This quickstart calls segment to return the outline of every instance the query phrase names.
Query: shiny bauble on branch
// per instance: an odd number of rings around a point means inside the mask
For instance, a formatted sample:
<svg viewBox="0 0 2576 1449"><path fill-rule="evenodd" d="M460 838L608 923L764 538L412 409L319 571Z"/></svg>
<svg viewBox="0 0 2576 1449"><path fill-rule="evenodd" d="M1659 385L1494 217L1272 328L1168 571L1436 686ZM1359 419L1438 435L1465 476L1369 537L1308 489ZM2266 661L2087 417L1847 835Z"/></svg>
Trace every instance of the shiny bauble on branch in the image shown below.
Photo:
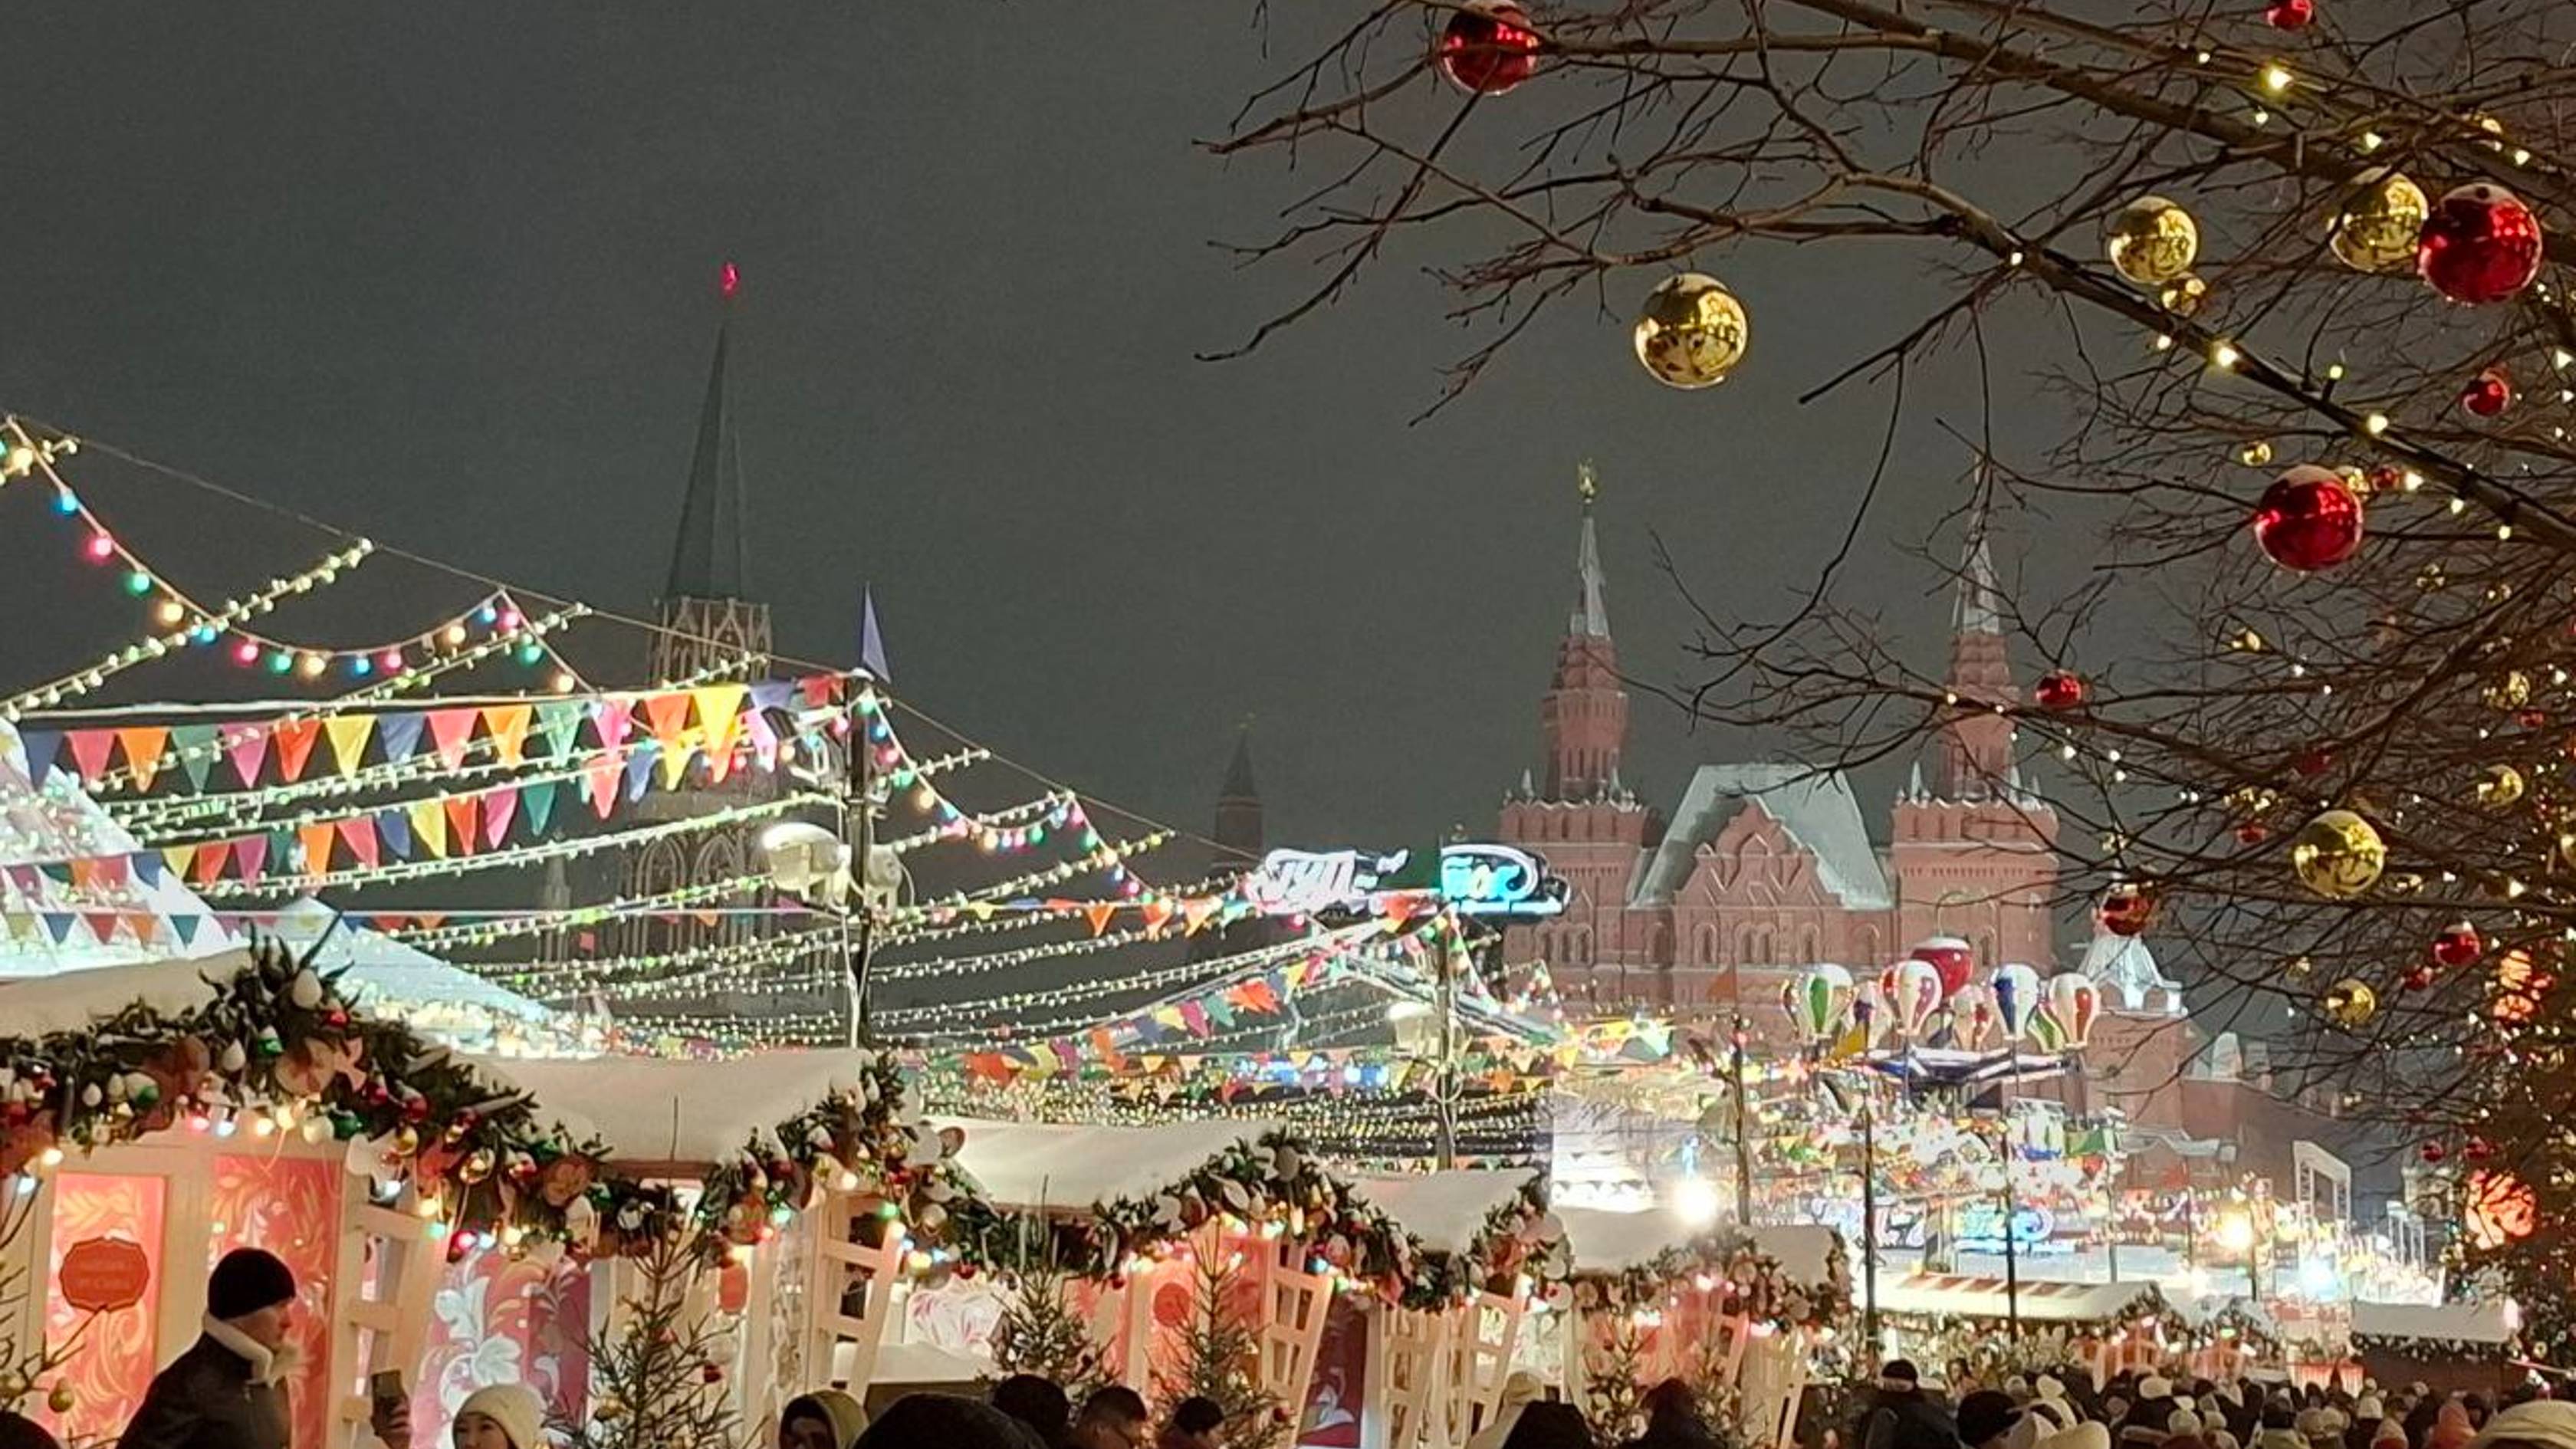
<svg viewBox="0 0 2576 1449"><path fill-rule="evenodd" d="M2474 924L2466 920L2459 920L2437 932L2431 944L2431 953L2435 961L2446 967L2460 968L2475 964L2484 954L2485 946L2481 936Z"/></svg>
<svg viewBox="0 0 2576 1449"><path fill-rule="evenodd" d="M2353 811L2332 808L2313 817L2292 840L2291 859L2294 872L2309 890L2326 899L2347 900L2360 896L2378 881L2386 866L2387 854L2385 844L2375 827Z"/></svg>
<svg viewBox="0 0 2576 1449"><path fill-rule="evenodd" d="M2357 1031L2367 1026L2378 1014L2378 999L2375 990L2367 983L2354 978L2346 978L2329 989L2322 999L2322 1007L2327 1018L2337 1026L2349 1031Z"/></svg>
<svg viewBox="0 0 2576 1449"><path fill-rule="evenodd" d="M2259 501L2251 523L2259 547L2278 565L2299 572L2311 572L2335 566L2350 558L2360 545L2365 531L2364 507L2359 497L2332 470L2304 463L2280 474Z"/></svg>
<svg viewBox="0 0 2576 1449"><path fill-rule="evenodd" d="M2081 677L2068 670L2053 670L2041 676L2034 686L2034 701L2044 710L2061 713L2079 710L2086 702L2087 688Z"/></svg>
<svg viewBox="0 0 2576 1449"><path fill-rule="evenodd" d="M1502 95L1528 79L1535 71L1541 40L1518 5L1475 3L1454 11L1444 27L1435 54L1442 73L1454 84L1468 92L1487 95Z"/></svg>
<svg viewBox="0 0 2576 1449"><path fill-rule="evenodd" d="M2499 762L2482 768L2473 787L2473 795L2477 804L2491 810L2507 809L2519 802L2525 794L2527 783L2521 772L2512 765Z"/></svg>
<svg viewBox="0 0 2576 1449"><path fill-rule="evenodd" d="M2491 366L2484 369L2463 388L2459 401L2463 409L2480 418L2493 418L2505 412L2516 399L2509 375L2501 366Z"/></svg>
<svg viewBox="0 0 2576 1449"><path fill-rule="evenodd" d="M2331 249L2343 263L2362 272L2391 273L2412 269L2416 263L2420 234L2431 209L2429 198L2419 186L2403 174L2386 166L2363 171L2342 201L2330 238Z"/></svg>
<svg viewBox="0 0 2576 1449"><path fill-rule="evenodd" d="M2156 891L2149 885L2138 882L2119 882L2106 888L2097 906L2096 917L2102 928L2113 935L2128 938L2141 935L2153 920L2159 902Z"/></svg>
<svg viewBox="0 0 2576 1449"><path fill-rule="evenodd" d="M2453 189L2436 204L2422 227L2417 246L2417 270L2430 285L2451 301L2472 305L2500 302L2516 296L2536 278L2542 260L2543 236L2539 220L2530 207L2508 190L2492 183L2474 183Z"/></svg>
<svg viewBox="0 0 2576 1449"><path fill-rule="evenodd" d="M2134 286L2152 290L2179 281L2189 273L2198 253L2199 237L2196 223L2188 212L2167 198L2149 195L2130 202L2111 218L2105 233L2105 255L2115 271Z"/></svg>
<svg viewBox="0 0 2576 1449"><path fill-rule="evenodd" d="M2273 0L2264 11L2267 24L2283 32L2294 32L2305 28L2314 21L2316 13L2315 0Z"/></svg>
<svg viewBox="0 0 2576 1449"><path fill-rule="evenodd" d="M1633 329L1634 348L1639 361L1656 380L1674 388L1693 390L1721 384L1745 354L1749 338L1749 320L1740 302L1716 279L1693 271L1665 279L1647 296Z"/></svg>

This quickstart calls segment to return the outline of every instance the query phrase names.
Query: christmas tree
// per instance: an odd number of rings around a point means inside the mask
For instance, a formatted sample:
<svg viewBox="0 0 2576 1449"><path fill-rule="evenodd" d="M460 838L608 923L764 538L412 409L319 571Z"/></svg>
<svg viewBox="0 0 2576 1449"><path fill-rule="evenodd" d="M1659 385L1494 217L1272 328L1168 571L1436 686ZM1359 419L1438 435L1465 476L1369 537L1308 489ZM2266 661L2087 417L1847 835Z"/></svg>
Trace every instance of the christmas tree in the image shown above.
<svg viewBox="0 0 2576 1449"><path fill-rule="evenodd" d="M1175 1362L1157 1376L1157 1389L1166 1409L1188 1397L1204 1397L1218 1404L1227 1416L1218 1440L1224 1449L1283 1449L1294 1423L1288 1409L1255 1376L1260 1345L1256 1333L1226 1307L1226 1290L1242 1260L1239 1254L1200 1252L1194 1260L1192 1306Z"/></svg>
<svg viewBox="0 0 2576 1449"><path fill-rule="evenodd" d="M1606 1341L1592 1345L1585 1354L1586 1379L1582 1407L1599 1443L1617 1444L1634 1437L1643 1430L1641 1375L1644 1369L1644 1335L1641 1327L1624 1314L1614 1319Z"/></svg>
<svg viewBox="0 0 2576 1449"><path fill-rule="evenodd" d="M990 1345L1000 1374L1032 1374L1055 1381L1076 1404L1110 1380L1101 1352L1065 1297L1066 1276L1052 1265L1021 1272L1011 1298L994 1328Z"/></svg>
<svg viewBox="0 0 2576 1449"><path fill-rule="evenodd" d="M690 1304L690 1286L706 1262L694 1233L674 1230L651 1238L646 1252L632 1260L638 1279L636 1291L622 1301L622 1323L591 1341L591 1414L587 1421L555 1425L572 1449L657 1449L685 1445L698 1449L723 1449L747 1439L723 1382L725 1353L706 1313Z"/></svg>

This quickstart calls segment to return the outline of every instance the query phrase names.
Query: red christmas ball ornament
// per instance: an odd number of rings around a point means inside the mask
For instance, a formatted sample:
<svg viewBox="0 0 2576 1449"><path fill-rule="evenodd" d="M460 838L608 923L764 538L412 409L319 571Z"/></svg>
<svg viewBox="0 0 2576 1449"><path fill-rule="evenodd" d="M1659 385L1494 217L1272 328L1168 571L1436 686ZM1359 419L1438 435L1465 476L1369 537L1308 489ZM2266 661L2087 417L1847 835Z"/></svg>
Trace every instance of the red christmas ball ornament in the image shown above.
<svg viewBox="0 0 2576 1449"><path fill-rule="evenodd" d="M2327 774L2334 766L2335 757L2332 751L2323 747L2314 747L2300 753L2292 761L2292 769L2301 776L2313 778Z"/></svg>
<svg viewBox="0 0 2576 1449"><path fill-rule="evenodd" d="M2512 405L2515 395L2509 376L2501 366L2490 366L2479 373L2462 391L2459 404L2467 411L2481 418L2492 418L2501 414Z"/></svg>
<svg viewBox="0 0 2576 1449"><path fill-rule="evenodd" d="M2416 268L2429 284L2451 301L2474 305L2504 301L2518 294L2536 278L2542 260L2543 236L2539 220L2530 207L2505 188L2489 183L2474 183L2453 189L2434 206L2419 235Z"/></svg>
<svg viewBox="0 0 2576 1449"><path fill-rule="evenodd" d="M2117 936L2132 938L2144 933L2153 918L2157 905L2156 893L2148 886L2133 882L2122 882L2106 888L2097 909L2097 917L2103 929Z"/></svg>
<svg viewBox="0 0 2576 1449"><path fill-rule="evenodd" d="M2463 1155L2467 1161L2482 1162L2492 1160L2498 1151L2493 1143L2481 1137L2471 1137L2465 1145Z"/></svg>
<svg viewBox="0 0 2576 1449"><path fill-rule="evenodd" d="M2422 991L2430 988L2434 980L2434 975L2429 967L2419 964L2409 969L2402 979L2402 986L2409 991Z"/></svg>
<svg viewBox="0 0 2576 1449"><path fill-rule="evenodd" d="M2360 545L2365 529L2363 504L2338 474L2316 465L2300 465L2283 472L2264 493L2251 521L2257 543L2277 565L2298 572L2311 572L2335 566L2350 558Z"/></svg>
<svg viewBox="0 0 2576 1449"><path fill-rule="evenodd" d="M2054 712L2068 712L2078 709L2085 703L2087 690L2084 680L2069 670L2055 670L2043 675L2034 686L2034 700L2041 708Z"/></svg>
<svg viewBox="0 0 2576 1449"><path fill-rule="evenodd" d="M2315 18L2315 0L2274 0L2265 10L2265 19L2273 28L2287 32L2300 30L2312 23Z"/></svg>
<svg viewBox="0 0 2576 1449"><path fill-rule="evenodd" d="M2443 928L2434 938L2430 951L2435 961L2446 967L2457 968L2472 965L2483 956L2486 944L2472 923L2462 920Z"/></svg>
<svg viewBox="0 0 2576 1449"><path fill-rule="evenodd" d="M2425 1141L2420 1148L2420 1155L2423 1161L2429 1164L2438 1164L2446 1158L2448 1152L2440 1141Z"/></svg>
<svg viewBox="0 0 2576 1449"><path fill-rule="evenodd" d="M2234 830L2235 838L2241 843L2247 845L2258 845L2268 839L2269 827L2261 821L2246 821L2238 825Z"/></svg>
<svg viewBox="0 0 2576 1449"><path fill-rule="evenodd" d="M1513 89L1533 75L1541 40L1518 5L1507 3L1471 4L1452 13L1442 33L1437 50L1437 63L1444 74L1464 91L1497 96Z"/></svg>

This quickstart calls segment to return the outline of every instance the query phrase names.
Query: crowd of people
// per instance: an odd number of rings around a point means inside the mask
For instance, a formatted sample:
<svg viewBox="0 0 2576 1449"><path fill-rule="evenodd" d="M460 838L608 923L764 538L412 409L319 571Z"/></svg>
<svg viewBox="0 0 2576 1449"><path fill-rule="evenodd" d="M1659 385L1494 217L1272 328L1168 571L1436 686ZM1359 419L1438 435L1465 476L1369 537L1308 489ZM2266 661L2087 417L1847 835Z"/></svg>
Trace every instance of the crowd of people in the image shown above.
<svg viewBox="0 0 2576 1449"><path fill-rule="evenodd" d="M2366 1382L2359 1391L2124 1373L2100 1383L2076 1368L1980 1383L1965 1362L1952 1362L1944 1384L1927 1385L1909 1360L1884 1363L1866 1404L1851 1423L1812 1425L1798 1437L1816 1449L2576 1449L2576 1402L2521 1393L2495 1404L2475 1393L2439 1393L2420 1382L2390 1391ZM1075 1398L1053 1380L1021 1373L1001 1380L985 1395L918 1393L897 1400L872 1422L861 1402L839 1389L823 1388L790 1400L773 1429L777 1449L1220 1449L1229 1427L1225 1408L1205 1397L1180 1398L1158 1421L1138 1390L1111 1384ZM287 1384L296 1369L291 1335L298 1288L286 1264L258 1249L234 1249L211 1271L201 1337L157 1376L118 1441L119 1449L290 1449ZM1585 1413L1519 1372L1506 1383L1495 1417L1471 1438L1467 1449L1604 1449ZM459 1405L451 1431L453 1449L551 1449L546 1403L528 1386L501 1383L476 1390ZM1640 1431L1617 1449L1719 1449L1721 1440L1701 1398L1685 1381L1669 1380L1643 1395L1635 1409ZM390 1449L411 1449L406 1395L379 1393L371 1427ZM0 1449L59 1449L53 1438L30 1419L0 1412Z"/></svg>
<svg viewBox="0 0 2576 1449"><path fill-rule="evenodd" d="M2441 1393L2420 1382L2390 1391L2366 1382L2357 1393L2322 1384L2299 1388L2234 1379L2183 1381L2155 1372L2122 1374L2098 1384L2082 1369L2008 1377L1991 1386L1979 1383L1964 1363L1952 1363L1946 1385L1926 1386L1912 1362L1899 1359L1883 1364L1871 1401L1856 1424L1830 1431L1833 1449L2372 1449L2576 1449L2576 1403L2523 1392L2498 1405L2475 1393Z"/></svg>

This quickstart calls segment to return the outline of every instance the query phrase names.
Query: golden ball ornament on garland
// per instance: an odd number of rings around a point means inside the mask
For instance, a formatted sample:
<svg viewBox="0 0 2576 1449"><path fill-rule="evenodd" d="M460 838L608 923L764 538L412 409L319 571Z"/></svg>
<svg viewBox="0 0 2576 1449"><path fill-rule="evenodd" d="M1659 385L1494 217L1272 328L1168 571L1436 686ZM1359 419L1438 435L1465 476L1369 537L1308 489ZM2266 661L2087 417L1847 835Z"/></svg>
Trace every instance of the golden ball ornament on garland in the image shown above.
<svg viewBox="0 0 2576 1449"><path fill-rule="evenodd" d="M2317 895L2334 900L2352 899L2371 889L2386 867L2387 853L2383 839L2369 821L2352 811L2332 808L2314 817L2295 835L2291 847L2291 864L2301 883Z"/></svg>
<svg viewBox="0 0 2576 1449"><path fill-rule="evenodd" d="M2368 983L2352 978L2346 978L2329 989L2322 999L2323 1010L2328 1019L2345 1030L2356 1031L2365 1027L2375 1018L2378 1008L2378 999L2375 991Z"/></svg>
<svg viewBox="0 0 2576 1449"><path fill-rule="evenodd" d="M2248 467L2261 468L2269 466L2274 459L2274 448L2268 440L2256 439L2240 445L2236 453L2237 461Z"/></svg>
<svg viewBox="0 0 2576 1449"><path fill-rule="evenodd" d="M2533 689L2532 680L2528 673L2519 669L2510 669L2492 679L2482 691L2482 699L2491 708L2509 711L2524 708L2531 700Z"/></svg>
<svg viewBox="0 0 2576 1449"><path fill-rule="evenodd" d="M2366 273L2391 273L2409 269L2416 261L2418 237L2431 209L2427 194L2409 178L2392 168L2378 167L2362 173L2342 202L2329 240L2332 251L2348 266Z"/></svg>
<svg viewBox="0 0 2576 1449"><path fill-rule="evenodd" d="M2182 207L2163 197L2149 195L2131 202L2112 218L2105 232L2105 253L2111 265L2125 280L2143 289L2161 288L2187 277L2197 257L2199 238L2196 222Z"/></svg>
<svg viewBox="0 0 2576 1449"><path fill-rule="evenodd" d="M2509 764L2497 763L2484 767L2473 790L2477 803L2489 809L2503 810L2521 801L2526 789L2526 780L2517 768Z"/></svg>
<svg viewBox="0 0 2576 1449"><path fill-rule="evenodd" d="M1675 388L1694 390L1719 385L1742 359L1748 346L1749 322L1743 306L1723 284L1704 274L1693 272L1667 278L1651 291L1640 311L1632 337L1639 362L1658 381Z"/></svg>

